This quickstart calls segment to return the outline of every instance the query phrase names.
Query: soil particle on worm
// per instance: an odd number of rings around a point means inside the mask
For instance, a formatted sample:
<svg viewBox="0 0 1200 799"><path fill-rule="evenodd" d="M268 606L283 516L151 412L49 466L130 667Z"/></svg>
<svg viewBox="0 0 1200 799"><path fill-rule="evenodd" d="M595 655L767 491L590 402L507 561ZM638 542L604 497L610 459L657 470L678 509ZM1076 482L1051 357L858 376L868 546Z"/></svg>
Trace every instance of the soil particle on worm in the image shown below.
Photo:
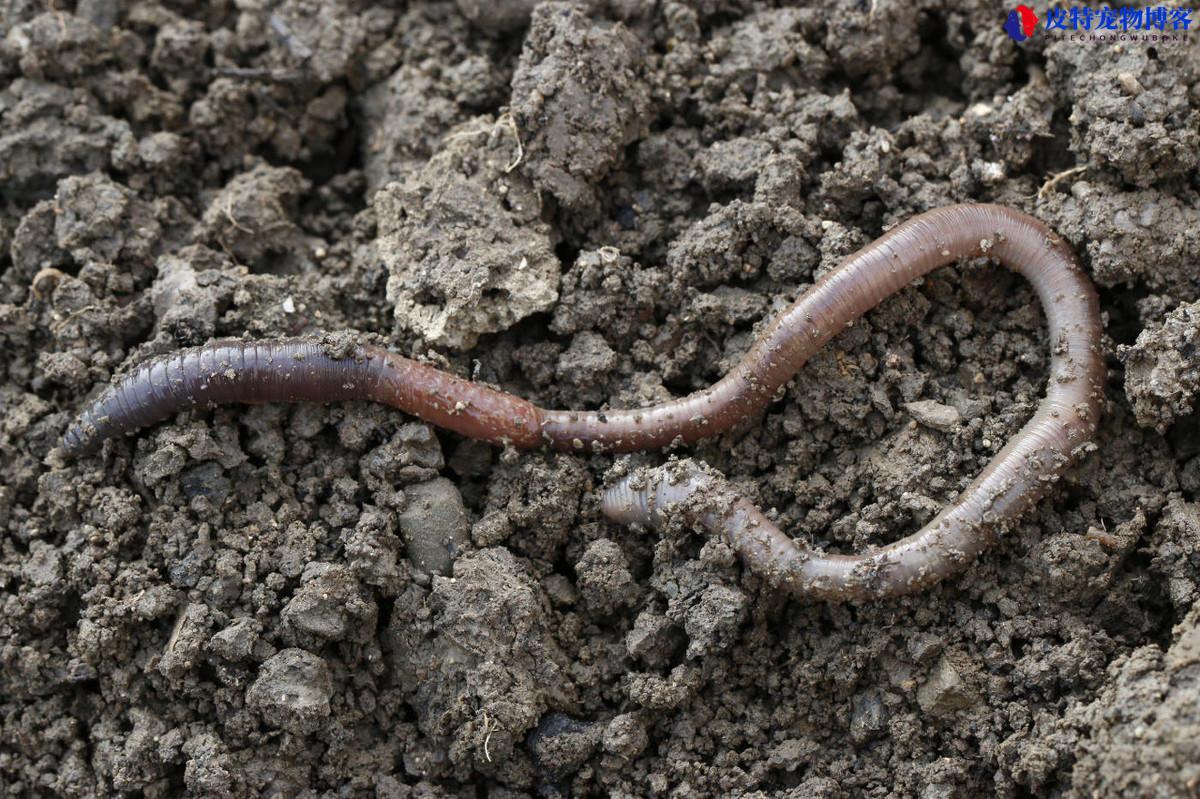
<svg viewBox="0 0 1200 799"><path fill-rule="evenodd" d="M992 2L836 3L784 9L762 2L341 4L322 0L204 4L80 2L0 4L0 743L0 783L10 795L680 796L1151 796L1195 793L1197 602L1200 598L1200 431L1195 406L1200 67L1193 44L1053 42L1042 30L1018 46L1002 30L1009 8ZM367 403L196 409L72 465L46 459L74 412L111 378L151 356L221 337L314 335L334 353L375 342L551 406L595 409L658 401L709 385L734 363L772 315L848 254L914 213L961 200L1008 203L1043 219L1070 243L1101 290L1110 385L1096 449L964 576L895 603L850 607L793 602L741 567L730 549L677 523L654 535L605 522L596 495L606 478L665 459L497 452ZM962 489L1034 411L1050 360L1036 297L1020 279L982 262L939 270L881 305L818 353L762 418L682 454L713 467L805 544L845 553L891 542L923 524Z"/></svg>

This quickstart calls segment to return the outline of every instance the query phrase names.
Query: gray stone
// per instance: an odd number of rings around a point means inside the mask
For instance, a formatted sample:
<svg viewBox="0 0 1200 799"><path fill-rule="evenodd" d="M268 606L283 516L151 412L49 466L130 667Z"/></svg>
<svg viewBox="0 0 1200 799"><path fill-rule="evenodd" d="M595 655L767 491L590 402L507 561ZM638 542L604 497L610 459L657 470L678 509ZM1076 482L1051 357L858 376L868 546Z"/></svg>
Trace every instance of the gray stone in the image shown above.
<svg viewBox="0 0 1200 799"><path fill-rule="evenodd" d="M671 621L661 614L647 610L641 612L635 620L633 628L626 634L626 648L630 657L639 658L652 667L660 667L667 664L682 642L683 637L681 632Z"/></svg>
<svg viewBox="0 0 1200 799"><path fill-rule="evenodd" d="M850 737L856 743L861 744L879 736L887 729L888 717L888 711L881 698L877 693L869 692L858 695L854 698L850 723Z"/></svg>
<svg viewBox="0 0 1200 799"><path fill-rule="evenodd" d="M918 704L925 712L935 715L945 715L970 706L975 700L974 695L958 670L948 657L943 656L933 668L928 679L917 691Z"/></svg>
<svg viewBox="0 0 1200 799"><path fill-rule="evenodd" d="M451 481L445 478L437 478L405 488L406 506L399 519L402 536L406 543L408 555L415 571L427 575L445 575L450 573L454 560L470 543L470 525L460 492Z"/></svg>
<svg viewBox="0 0 1200 799"><path fill-rule="evenodd" d="M738 630L747 613L748 601L744 593L735 588L721 585L712 585L704 590L699 601L688 610L684 623L685 631L689 639L687 655L690 659L726 649L737 640Z"/></svg>
<svg viewBox="0 0 1200 799"><path fill-rule="evenodd" d="M625 713L611 719L604 731L602 741L604 749L607 753L629 760L633 760L643 752L648 744L648 735L644 725L635 714Z"/></svg>
<svg viewBox="0 0 1200 799"><path fill-rule="evenodd" d="M920 424L926 427L945 432L951 431L959 424L960 414L957 408L929 400L922 400L903 404L906 411Z"/></svg>
<svg viewBox="0 0 1200 799"><path fill-rule="evenodd" d="M370 639L374 633L378 616L378 607L351 572L343 565L314 564L305 570L306 581L296 592L282 612L284 622L301 643L319 644L325 641L349 641L364 642Z"/></svg>
<svg viewBox="0 0 1200 799"><path fill-rule="evenodd" d="M327 665L323 659L305 650L292 648L281 651L263 663L258 677L247 692L247 705L260 713L268 724L292 732L303 734L315 731L330 714L330 702L332 695L332 679Z"/></svg>
<svg viewBox="0 0 1200 799"><path fill-rule="evenodd" d="M585 605L596 612L606 613L630 603L636 599L637 591L624 553L616 543L609 539L599 539L589 544L576 566L578 589Z"/></svg>
<svg viewBox="0 0 1200 799"><path fill-rule="evenodd" d="M577 771L593 753L599 744L602 731L600 724L576 720L561 713L553 712L545 715L530 734L526 743L535 764L545 779L553 781L562 779Z"/></svg>

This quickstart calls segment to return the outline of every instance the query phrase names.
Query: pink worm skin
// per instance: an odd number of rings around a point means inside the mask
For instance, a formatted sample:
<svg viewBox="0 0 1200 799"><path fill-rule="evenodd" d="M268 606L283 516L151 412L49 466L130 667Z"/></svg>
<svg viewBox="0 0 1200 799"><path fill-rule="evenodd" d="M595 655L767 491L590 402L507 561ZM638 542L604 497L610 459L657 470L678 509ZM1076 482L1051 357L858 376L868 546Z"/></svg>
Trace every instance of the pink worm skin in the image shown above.
<svg viewBox="0 0 1200 799"><path fill-rule="evenodd" d="M1025 276L1033 285L1046 314L1052 358L1047 393L1034 416L951 506L914 535L862 556L829 555L800 548L749 502L730 495L722 479L691 464L627 477L604 493L601 508L613 521L659 526L672 507L705 506L691 516L712 533L724 535L752 568L802 596L834 600L866 600L916 591L960 570L995 539L999 526L1016 518L1045 492L1092 438L1099 419L1105 373L1099 342L1101 329L1096 292L1067 245L1042 223L1020 212L996 205L958 205L937 209L908 220L842 262L779 316L729 374L707 389L674 401L640 409L607 411L544 411L522 399L374 347L361 347L349 358L332 357L319 343L295 340L215 342L148 361L124 376L87 407L63 437L62 448L69 457L93 450L106 439L160 421L188 408L236 402L372 400L392 405L441 427L496 444L532 449L546 444L559 450L629 452L712 437L760 414L815 351L881 301L936 268L959 259L990 256Z"/></svg>

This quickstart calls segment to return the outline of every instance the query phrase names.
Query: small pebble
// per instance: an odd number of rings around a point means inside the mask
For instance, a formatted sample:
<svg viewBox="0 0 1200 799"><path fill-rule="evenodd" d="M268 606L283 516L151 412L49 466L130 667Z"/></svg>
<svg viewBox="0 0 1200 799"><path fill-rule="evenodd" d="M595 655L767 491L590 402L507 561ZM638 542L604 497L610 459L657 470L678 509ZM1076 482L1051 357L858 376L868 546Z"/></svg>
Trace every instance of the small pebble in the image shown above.
<svg viewBox="0 0 1200 799"><path fill-rule="evenodd" d="M630 572L627 559L618 545L609 539L599 539L590 543L576 566L578 589L585 605L596 612L606 613L636 601L637 589Z"/></svg>
<svg viewBox="0 0 1200 799"><path fill-rule="evenodd" d="M738 589L720 585L712 585L704 590L699 601L688 609L684 625L689 640L687 658L698 658L713 652L723 651L736 642L739 628L748 611L748 600L745 594Z"/></svg>
<svg viewBox="0 0 1200 799"><path fill-rule="evenodd" d="M905 409L920 425L944 432L952 431L960 422L960 413L956 408L930 400L922 400L903 404Z"/></svg>
<svg viewBox="0 0 1200 799"><path fill-rule="evenodd" d="M869 692L855 696L850 722L850 737L855 743L862 744L877 737L887 729L888 717L888 711L879 695L873 692Z"/></svg>
<svg viewBox="0 0 1200 799"><path fill-rule="evenodd" d="M291 632L297 635L300 643L347 640L361 642L369 640L374 633L378 616L378 606L363 589L352 572L343 565L313 564L305 570L305 581L282 611L282 618Z"/></svg>
<svg viewBox="0 0 1200 799"><path fill-rule="evenodd" d="M917 691L917 700L922 710L933 715L946 715L969 706L973 704L974 698L971 691L955 666L947 657L943 656L933 668L928 679Z"/></svg>
<svg viewBox="0 0 1200 799"><path fill-rule="evenodd" d="M681 646L683 638L682 632L664 615L647 610L640 613L635 620L633 628L626 634L626 648L630 657L639 658L651 667L660 667L670 662L674 654Z"/></svg>
<svg viewBox="0 0 1200 799"><path fill-rule="evenodd" d="M259 624L253 619L249 617L244 617L234 621L228 626L213 635L206 645L206 650L210 655L218 657L228 661L236 661L246 659L250 657L259 638Z"/></svg>
<svg viewBox="0 0 1200 799"><path fill-rule="evenodd" d="M528 737L526 743L535 764L547 781L556 781L568 776L578 770L594 752L600 742L601 728L599 724L579 721L560 713L550 713L544 716Z"/></svg>
<svg viewBox="0 0 1200 799"><path fill-rule="evenodd" d="M414 571L422 575L445 575L450 574L454 560L469 544L471 527L460 492L450 480L441 477L407 487L405 493L407 500L405 508L399 517L400 527Z"/></svg>
<svg viewBox="0 0 1200 799"><path fill-rule="evenodd" d="M626 713L612 718L604 731L602 741L604 749L607 753L629 760L635 759L644 751L648 744L648 735L644 725L634 714Z"/></svg>
<svg viewBox="0 0 1200 799"><path fill-rule="evenodd" d="M263 663L258 677L247 692L247 705L260 713L268 724L292 732L302 734L314 732L330 714L330 702L332 695L332 679L327 665L323 659L308 651L294 648L281 651Z"/></svg>

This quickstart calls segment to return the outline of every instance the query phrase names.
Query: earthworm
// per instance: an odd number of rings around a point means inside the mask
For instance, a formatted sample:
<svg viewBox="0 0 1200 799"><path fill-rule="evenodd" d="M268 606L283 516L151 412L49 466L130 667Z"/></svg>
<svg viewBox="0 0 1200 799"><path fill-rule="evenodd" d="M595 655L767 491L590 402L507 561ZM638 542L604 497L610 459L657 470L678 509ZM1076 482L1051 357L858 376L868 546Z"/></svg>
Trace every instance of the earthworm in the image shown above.
<svg viewBox="0 0 1200 799"><path fill-rule="evenodd" d="M317 342L295 340L216 342L153 359L124 376L86 408L62 439L67 456L89 452L105 439L146 426L187 408L234 402L372 400L390 404L438 426L493 443L527 449L545 445L567 451L636 451L712 437L759 415L815 351L881 301L936 268L962 258L993 257L1030 280L1045 312L1051 347L1050 378L1046 394L1034 416L954 502L917 533L864 556L829 555L799 547L747 501L735 496L717 476L688 463L629 476L603 493L602 512L617 521L658 526L677 505L710 531L725 536L750 566L800 595L835 600L862 600L913 592L956 572L993 541L1001 527L1027 509L1087 446L1098 423L1106 373L1099 342L1101 327L1096 293L1067 244L1036 219L1003 206L973 204L941 207L900 224L831 270L770 324L732 371L708 388L677 400L634 410L572 411L544 410L522 399L372 346L358 347L352 357L333 357Z"/></svg>

